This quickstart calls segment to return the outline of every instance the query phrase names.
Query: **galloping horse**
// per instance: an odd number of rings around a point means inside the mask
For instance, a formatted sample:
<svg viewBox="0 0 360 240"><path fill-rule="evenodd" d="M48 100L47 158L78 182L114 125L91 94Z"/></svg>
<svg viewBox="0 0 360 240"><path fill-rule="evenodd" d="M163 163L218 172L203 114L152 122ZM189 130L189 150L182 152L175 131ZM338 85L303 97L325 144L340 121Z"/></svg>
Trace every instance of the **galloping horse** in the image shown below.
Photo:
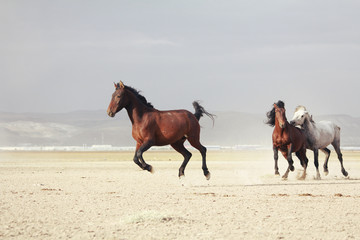
<svg viewBox="0 0 360 240"><path fill-rule="evenodd" d="M137 142L135 154L133 161L142 169L152 172L153 168L144 161L143 153L153 146L158 146L171 145L177 151L183 155L184 160L179 169L179 177L184 176L184 171L186 166L192 155L183 145L186 139L193 147L200 151L202 158L202 166L203 172L207 180L211 178L206 163L206 148L199 142L200 134L200 130L199 119L205 114L214 121L214 115L209 113L197 102L192 102L195 109L195 114L185 110L160 111L156 109L135 89L124 85L121 81L118 83L114 83L115 91L112 95L111 101L106 112L110 117L114 117L116 113L125 108L132 124L132 136Z"/></svg>
<svg viewBox="0 0 360 240"><path fill-rule="evenodd" d="M349 175L344 168L342 154L340 148L340 127L333 123L329 121L322 121L315 123L304 106L298 106L295 111L292 121L290 123L293 125L299 125L304 129L307 140L307 148L314 152L314 162L317 172L316 178L320 180L320 175L318 167L319 166L318 159L318 150L320 149L326 156L326 158L323 166L325 175L329 174L328 173L328 162L331 151L326 147L331 144L332 144L336 152L341 165L341 169L342 173L345 177Z"/></svg>
<svg viewBox="0 0 360 240"><path fill-rule="evenodd" d="M308 162L306 155L306 139L303 131L289 124L286 118L285 112L285 108L284 102L278 100L278 103L274 104L272 110L267 113L268 120L266 123L273 127L275 126L272 136L274 157L275 165L275 174L279 176L278 165L278 149L287 160L289 165L287 170L281 178L287 179L289 170L294 171L292 156L293 151L299 159L304 169L303 175L299 179L305 179L306 175L306 170Z"/></svg>

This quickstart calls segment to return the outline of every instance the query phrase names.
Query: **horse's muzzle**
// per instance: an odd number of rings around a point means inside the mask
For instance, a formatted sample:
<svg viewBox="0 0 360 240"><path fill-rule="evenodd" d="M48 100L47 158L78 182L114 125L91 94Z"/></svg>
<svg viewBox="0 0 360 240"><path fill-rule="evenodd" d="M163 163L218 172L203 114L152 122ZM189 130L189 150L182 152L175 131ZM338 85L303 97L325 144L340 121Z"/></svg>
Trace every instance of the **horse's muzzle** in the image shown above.
<svg viewBox="0 0 360 240"><path fill-rule="evenodd" d="M107 112L108 116L113 117L115 116L115 113L111 112L113 111L109 111Z"/></svg>

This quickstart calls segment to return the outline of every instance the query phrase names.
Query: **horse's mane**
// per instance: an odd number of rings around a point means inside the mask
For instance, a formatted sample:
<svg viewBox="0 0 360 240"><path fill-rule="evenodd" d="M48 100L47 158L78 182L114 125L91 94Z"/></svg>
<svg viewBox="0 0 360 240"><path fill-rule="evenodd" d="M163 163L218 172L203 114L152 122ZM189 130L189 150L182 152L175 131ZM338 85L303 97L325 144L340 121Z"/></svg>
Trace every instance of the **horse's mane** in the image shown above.
<svg viewBox="0 0 360 240"><path fill-rule="evenodd" d="M313 116L308 113L308 111L307 111L305 106L300 105L296 107L295 112L300 111L298 110L303 110L305 113L306 114L308 115L308 119L311 123L315 123L313 119Z"/></svg>
<svg viewBox="0 0 360 240"><path fill-rule="evenodd" d="M154 107L151 103L147 101L145 97L140 94L140 91L136 90L136 89L129 86L125 86L125 89L130 91L131 92L145 105L150 108L154 108Z"/></svg>
<svg viewBox="0 0 360 240"><path fill-rule="evenodd" d="M315 123L315 120L314 122L313 117L314 116L310 115L310 121L311 123Z"/></svg>
<svg viewBox="0 0 360 240"><path fill-rule="evenodd" d="M268 119L265 123L273 127L275 126L275 107L273 107L271 111L267 112L266 115ZM276 103L275 104L280 108L285 108L285 105L283 101L280 100Z"/></svg>
<svg viewBox="0 0 360 240"><path fill-rule="evenodd" d="M306 111L306 108L304 106L300 105L296 107L295 112L298 112L296 111L302 110Z"/></svg>
<svg viewBox="0 0 360 240"><path fill-rule="evenodd" d="M314 119L313 121L313 116L311 115L307 112L306 113L308 117L305 119L311 123L315 123Z"/></svg>

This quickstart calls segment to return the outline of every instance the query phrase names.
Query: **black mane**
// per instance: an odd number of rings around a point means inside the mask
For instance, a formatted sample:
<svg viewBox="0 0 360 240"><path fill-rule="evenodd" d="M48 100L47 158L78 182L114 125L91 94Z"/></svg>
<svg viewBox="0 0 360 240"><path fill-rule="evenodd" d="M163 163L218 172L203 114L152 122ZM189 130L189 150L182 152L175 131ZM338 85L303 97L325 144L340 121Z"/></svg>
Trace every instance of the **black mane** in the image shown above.
<svg viewBox="0 0 360 240"><path fill-rule="evenodd" d="M273 127L275 126L275 107L273 107L271 111L267 112L266 115L268 119L265 123ZM285 108L285 105L283 101L280 100L276 103L275 104L280 108Z"/></svg>
<svg viewBox="0 0 360 240"><path fill-rule="evenodd" d="M151 103L147 101L145 97L140 94L140 91L137 90L129 86L125 86L125 90L126 89L130 91L145 105L150 108L154 108L154 107Z"/></svg>

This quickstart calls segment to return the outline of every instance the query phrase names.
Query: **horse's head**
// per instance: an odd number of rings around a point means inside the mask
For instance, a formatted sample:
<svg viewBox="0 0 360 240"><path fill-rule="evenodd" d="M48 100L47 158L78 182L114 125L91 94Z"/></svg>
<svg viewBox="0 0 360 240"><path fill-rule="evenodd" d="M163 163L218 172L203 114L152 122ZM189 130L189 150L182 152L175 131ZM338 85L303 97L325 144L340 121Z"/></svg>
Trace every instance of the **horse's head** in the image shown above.
<svg viewBox="0 0 360 240"><path fill-rule="evenodd" d="M285 112L286 112L285 108L277 106L278 105L274 104L275 113L275 117L278 121L280 128L285 128L287 120Z"/></svg>
<svg viewBox="0 0 360 240"><path fill-rule="evenodd" d="M302 126L304 123L308 115L308 113L305 107L303 106L298 106L295 110L292 120L291 119L290 124L294 125L295 126Z"/></svg>
<svg viewBox="0 0 360 240"><path fill-rule="evenodd" d="M276 119L275 112L276 108L275 110L275 104L277 108L285 108L285 105L283 101L279 100L278 102L273 104L273 106L272 110L266 113L266 115L268 119L265 123L272 127L276 126L275 125Z"/></svg>
<svg viewBox="0 0 360 240"><path fill-rule="evenodd" d="M112 97L109 105L107 110L107 114L111 117L114 117L117 112L118 112L127 105L127 101L128 101L126 97L125 85L120 81L119 83L114 83L115 88L115 92L112 95Z"/></svg>

